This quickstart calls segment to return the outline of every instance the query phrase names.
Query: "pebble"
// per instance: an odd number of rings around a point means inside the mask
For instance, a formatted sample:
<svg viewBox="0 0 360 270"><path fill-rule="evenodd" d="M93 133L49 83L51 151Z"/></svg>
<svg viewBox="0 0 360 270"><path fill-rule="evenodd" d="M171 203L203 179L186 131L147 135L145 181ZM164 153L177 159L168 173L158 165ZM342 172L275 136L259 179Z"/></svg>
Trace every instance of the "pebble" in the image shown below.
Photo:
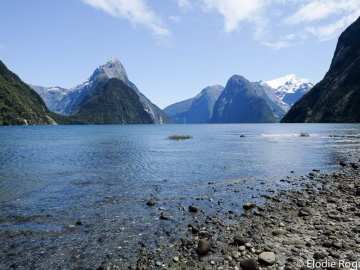
<svg viewBox="0 0 360 270"><path fill-rule="evenodd" d="M271 252L264 252L260 254L258 258L259 262L266 265L273 265L276 261L276 257L275 253Z"/></svg>

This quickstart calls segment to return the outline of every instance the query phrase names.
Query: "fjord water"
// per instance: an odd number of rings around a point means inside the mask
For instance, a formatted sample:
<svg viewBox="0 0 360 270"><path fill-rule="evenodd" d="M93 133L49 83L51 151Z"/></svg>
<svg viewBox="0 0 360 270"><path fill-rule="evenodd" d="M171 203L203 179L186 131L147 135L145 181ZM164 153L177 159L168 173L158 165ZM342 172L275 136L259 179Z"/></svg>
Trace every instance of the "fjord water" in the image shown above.
<svg viewBox="0 0 360 270"><path fill-rule="evenodd" d="M2 240L8 235L12 235L12 242L21 242L25 253L30 257L42 249L49 256L37 257L37 263L51 261L55 265L68 260L66 251L70 246L74 253L80 250L95 259L115 250L126 259L132 248L142 242L161 241L162 231L168 234L189 217L178 209L195 203L208 214L230 210L241 214L242 202L249 200L259 200L261 194L292 186L280 181L293 172L297 175L304 175L314 169L329 171L336 169L338 161L358 156L360 149L360 126L340 124L256 124L240 125L127 125L0 127L0 233ZM192 135L192 139L184 141L171 141L166 138L173 134ZM171 217L171 221L159 221L160 211L166 211ZM150 196L157 198L157 206L152 208L145 205ZM308 133L311 137L299 137L300 132ZM9 242L0 249L9 249ZM71 226L80 221L83 226ZM26 239L37 239L38 241L22 241Z"/></svg>

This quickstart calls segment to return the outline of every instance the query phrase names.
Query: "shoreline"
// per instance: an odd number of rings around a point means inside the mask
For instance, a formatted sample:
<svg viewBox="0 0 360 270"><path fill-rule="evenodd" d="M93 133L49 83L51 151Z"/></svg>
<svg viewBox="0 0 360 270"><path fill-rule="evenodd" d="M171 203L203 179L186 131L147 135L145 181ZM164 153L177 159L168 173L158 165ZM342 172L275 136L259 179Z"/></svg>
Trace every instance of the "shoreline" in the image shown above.
<svg viewBox="0 0 360 270"><path fill-rule="evenodd" d="M150 251L145 248L140 252L137 264L129 269L242 269L323 269L324 263L335 264L335 269L348 269L341 266L347 266L351 263L360 263L360 171L358 163L340 164L344 167L335 172L327 174L323 174L316 170L308 174L308 179L300 190L282 191L273 196L265 196L266 202L262 206L251 203L244 204L245 213L240 216L228 216L232 220L232 224L226 224L219 216L207 216L204 221L200 222L202 213L193 209L188 209L193 218L193 223L186 225L189 229L182 238L171 247L164 246L154 251ZM124 269L110 263L99 269Z"/></svg>
<svg viewBox="0 0 360 270"><path fill-rule="evenodd" d="M116 225L103 231L98 228L103 223L90 223L85 220L68 225L64 231L46 233L25 231L11 233L5 231L0 234L0 238L5 244L1 251L4 256L0 262L0 266L6 266L10 269L27 269L32 266L38 269L88 269L105 270L132 269L136 270L157 269L213 269L224 270L281 269L285 270L300 269L350 269L341 267L331 268L332 263L338 264L342 263L360 262L360 163L339 163L341 168L332 172L325 173L315 170L304 176L290 176L279 181L287 185L275 191L264 190L260 196L250 197L246 200L239 198L242 203L237 204L237 208L232 211L209 198L215 207L212 211L202 208L202 200L188 200L194 204L172 206L176 208L162 208L164 202L150 199L142 202L152 216L157 218L155 234L149 236L155 245L150 244L140 237L136 246L123 247L114 237L118 229ZM239 188L231 183L224 184L224 192L237 192ZM55 244L57 237L69 237L68 250L61 241ZM330 263L325 267L306 267L307 261L314 263ZM45 241L54 241L54 245L47 245L43 248L50 248L49 253L37 245ZM80 245L75 237L79 237L91 246ZM208 183L209 190L216 189L212 181ZM103 239L111 241L103 247ZM172 214L179 218L174 221ZM108 254L103 258L102 253ZM108 237L102 233L109 233ZM50 250L56 249L53 254Z"/></svg>

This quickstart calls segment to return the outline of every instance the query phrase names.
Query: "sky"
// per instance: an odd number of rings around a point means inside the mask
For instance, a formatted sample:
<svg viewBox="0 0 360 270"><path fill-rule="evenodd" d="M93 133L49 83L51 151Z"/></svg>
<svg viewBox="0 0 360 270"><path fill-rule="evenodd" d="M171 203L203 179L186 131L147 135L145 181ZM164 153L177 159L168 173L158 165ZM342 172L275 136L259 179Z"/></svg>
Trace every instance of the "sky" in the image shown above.
<svg viewBox="0 0 360 270"><path fill-rule="evenodd" d="M115 57L123 63L130 78L147 97L162 108L172 103L194 96L208 85L220 84L225 85L227 80L234 74L240 74L252 81L267 80L292 73L315 82L321 80L329 67L339 35L343 30L360 16L360 0L51 0L1 0L0 5L0 59L27 83L44 86L74 87L87 79L96 67Z"/></svg>

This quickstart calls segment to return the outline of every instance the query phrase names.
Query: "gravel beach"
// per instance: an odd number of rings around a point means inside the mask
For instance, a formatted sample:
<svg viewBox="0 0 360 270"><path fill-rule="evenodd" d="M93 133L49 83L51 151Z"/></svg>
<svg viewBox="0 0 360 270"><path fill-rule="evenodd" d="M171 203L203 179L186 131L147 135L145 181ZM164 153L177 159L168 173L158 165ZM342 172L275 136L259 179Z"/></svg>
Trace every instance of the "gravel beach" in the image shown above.
<svg viewBox="0 0 360 270"><path fill-rule="evenodd" d="M356 269L360 262L360 171L357 164L353 163L349 164L341 163L342 169L330 174L321 174L317 169L309 174L305 182L303 177L298 180L304 182L301 189L281 192L274 196L266 196L266 201L264 205L258 206L251 202L244 204L245 213L241 216L237 217L229 213L228 217L232 220L230 225L222 218L214 216L205 216L204 222L199 222L201 213L191 208L194 222L183 226L188 226L188 231L180 241L171 247L161 247L156 251L149 252L145 248L134 269L241 269L245 270L258 269ZM121 266L106 264L102 269L121 269Z"/></svg>

